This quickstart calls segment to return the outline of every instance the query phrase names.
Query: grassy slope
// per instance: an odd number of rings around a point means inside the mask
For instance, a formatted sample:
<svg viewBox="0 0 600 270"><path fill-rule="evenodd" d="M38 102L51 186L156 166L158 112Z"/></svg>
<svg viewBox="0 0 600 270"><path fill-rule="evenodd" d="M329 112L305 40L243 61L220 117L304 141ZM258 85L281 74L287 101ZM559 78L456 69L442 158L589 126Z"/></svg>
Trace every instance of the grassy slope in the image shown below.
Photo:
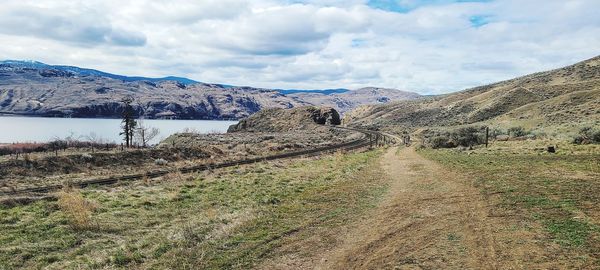
<svg viewBox="0 0 600 270"><path fill-rule="evenodd" d="M586 268L600 267L600 204L600 146L585 146L561 145L558 154L549 154L522 148L527 144L520 142L515 143L499 142L491 150L481 149L468 153L451 150L422 150L421 154L446 166L470 174L483 194L500 194L500 203L492 207L491 212L502 217L515 226L520 226L527 230L541 230L535 234L539 237L538 245L550 249L552 245L556 246L555 258L565 262L565 266L570 267L576 265ZM491 199L495 195L489 195Z"/></svg>
<svg viewBox="0 0 600 270"><path fill-rule="evenodd" d="M563 128L572 129L573 124L582 125L594 125L600 123L600 57L597 57L566 67L550 71L537 73L510 80L444 95L415 100L397 102L383 105L366 106L347 113L345 121L352 125L388 128L395 126L412 129L422 127L449 126L477 123L484 123L505 128L516 125L521 125L529 129L546 129L553 130Z"/></svg>
<svg viewBox="0 0 600 270"><path fill-rule="evenodd" d="M213 173L188 177L173 174L166 181L98 189L90 188L83 190L85 198L97 206L92 216L92 230L74 230L56 202L40 202L20 207L0 209L0 269L25 268L103 268L107 267L130 268L246 268L268 257L269 253L282 242L284 237L314 226L323 227L336 226L356 217L373 205L386 188L377 162L381 152L375 151L361 154L335 155L324 159L252 165Z"/></svg>

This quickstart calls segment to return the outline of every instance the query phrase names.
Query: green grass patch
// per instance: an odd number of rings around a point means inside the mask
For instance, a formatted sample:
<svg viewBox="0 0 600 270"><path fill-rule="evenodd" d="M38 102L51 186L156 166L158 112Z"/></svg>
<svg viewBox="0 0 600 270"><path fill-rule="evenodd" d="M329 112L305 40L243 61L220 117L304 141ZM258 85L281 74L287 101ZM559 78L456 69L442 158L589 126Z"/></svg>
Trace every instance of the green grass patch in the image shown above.
<svg viewBox="0 0 600 270"><path fill-rule="evenodd" d="M447 167L468 175L474 180L474 185L480 188L482 194L500 194L501 202L497 207L504 211L526 219L519 222L538 222L548 236L546 240L558 243L567 252L578 254L585 257L595 257L600 249L600 231L597 225L599 221L590 217L597 217L600 211L600 154L596 151L579 151L557 155L527 151L515 151L511 154L506 151L480 150L468 153L449 149L439 150L424 149L419 152L424 156L436 161Z"/></svg>
<svg viewBox="0 0 600 270"><path fill-rule="evenodd" d="M262 163L217 171L211 174L196 175L187 180L167 180L150 185L139 183L111 188L89 188L82 191L83 197L97 206L91 216L94 226L84 230L74 230L56 202L41 201L29 205L0 209L0 269L39 268L71 268L86 269L109 268L246 269L271 256L274 250L294 235L312 235L320 228L336 227L345 224L376 204L387 189L378 161L382 151L332 156L316 160L291 161L283 163Z"/></svg>

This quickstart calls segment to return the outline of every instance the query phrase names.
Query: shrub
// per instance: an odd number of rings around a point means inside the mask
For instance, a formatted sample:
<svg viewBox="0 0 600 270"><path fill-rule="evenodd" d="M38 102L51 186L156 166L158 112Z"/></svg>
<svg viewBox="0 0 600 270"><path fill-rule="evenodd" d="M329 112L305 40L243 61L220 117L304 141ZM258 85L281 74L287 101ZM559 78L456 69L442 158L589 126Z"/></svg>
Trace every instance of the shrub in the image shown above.
<svg viewBox="0 0 600 270"><path fill-rule="evenodd" d="M162 158L157 158L159 159L156 159L154 163L157 165L162 165L160 166L167 165L168 161Z"/></svg>
<svg viewBox="0 0 600 270"><path fill-rule="evenodd" d="M590 127L585 127L581 128L578 134L573 139L573 143L578 144L600 143L600 130L595 131Z"/></svg>
<svg viewBox="0 0 600 270"><path fill-rule="evenodd" d="M435 149L440 148L448 148L455 147L455 145L452 145L447 137L443 136L435 136L429 140L429 145L430 143L431 147Z"/></svg>
<svg viewBox="0 0 600 270"><path fill-rule="evenodd" d="M64 188L58 195L58 204L61 210L66 216L72 228L76 230L83 230L88 229L92 227L92 213L96 207L90 202L84 199L83 195L77 190L70 188Z"/></svg>
<svg viewBox="0 0 600 270"><path fill-rule="evenodd" d="M517 127L512 127L508 129L508 132L511 137L522 137L527 135L528 133L524 128L520 126L515 126Z"/></svg>
<svg viewBox="0 0 600 270"><path fill-rule="evenodd" d="M459 129L451 135L458 146L463 146L468 147L476 145L483 143L483 139L480 133L481 133L482 128L478 127L465 127Z"/></svg>
<svg viewBox="0 0 600 270"><path fill-rule="evenodd" d="M485 137L484 129L482 127L474 126L465 127L449 131L440 132L430 131L429 132L428 136L426 136L426 141L427 145L433 148L451 148L459 146L469 147L477 145L484 143Z"/></svg>
<svg viewBox="0 0 600 270"><path fill-rule="evenodd" d="M592 141L595 143L600 143L600 130L595 132L594 132L592 136Z"/></svg>

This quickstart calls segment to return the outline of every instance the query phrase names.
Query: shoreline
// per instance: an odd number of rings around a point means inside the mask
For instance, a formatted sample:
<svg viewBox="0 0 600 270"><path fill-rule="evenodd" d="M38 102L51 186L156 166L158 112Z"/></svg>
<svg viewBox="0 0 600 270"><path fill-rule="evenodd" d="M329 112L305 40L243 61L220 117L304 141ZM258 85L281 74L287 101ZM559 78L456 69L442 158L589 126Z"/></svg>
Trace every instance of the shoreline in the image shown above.
<svg viewBox="0 0 600 270"><path fill-rule="evenodd" d="M115 120L122 119L119 117L73 117L55 116L39 114L24 114L4 112L0 112L0 117L16 117L39 118L46 118L69 119L104 119ZM239 121L242 119L230 118L219 118L215 119L203 118L138 118L144 120L166 120L189 121Z"/></svg>

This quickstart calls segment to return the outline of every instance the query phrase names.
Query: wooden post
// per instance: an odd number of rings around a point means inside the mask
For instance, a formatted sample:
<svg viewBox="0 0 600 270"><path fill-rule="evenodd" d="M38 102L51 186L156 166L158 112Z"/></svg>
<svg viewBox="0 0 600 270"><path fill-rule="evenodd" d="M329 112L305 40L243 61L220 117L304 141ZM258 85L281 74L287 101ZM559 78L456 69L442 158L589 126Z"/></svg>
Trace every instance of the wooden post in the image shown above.
<svg viewBox="0 0 600 270"><path fill-rule="evenodd" d="M485 145L487 149L488 146L489 132L489 128L487 125L485 128Z"/></svg>

